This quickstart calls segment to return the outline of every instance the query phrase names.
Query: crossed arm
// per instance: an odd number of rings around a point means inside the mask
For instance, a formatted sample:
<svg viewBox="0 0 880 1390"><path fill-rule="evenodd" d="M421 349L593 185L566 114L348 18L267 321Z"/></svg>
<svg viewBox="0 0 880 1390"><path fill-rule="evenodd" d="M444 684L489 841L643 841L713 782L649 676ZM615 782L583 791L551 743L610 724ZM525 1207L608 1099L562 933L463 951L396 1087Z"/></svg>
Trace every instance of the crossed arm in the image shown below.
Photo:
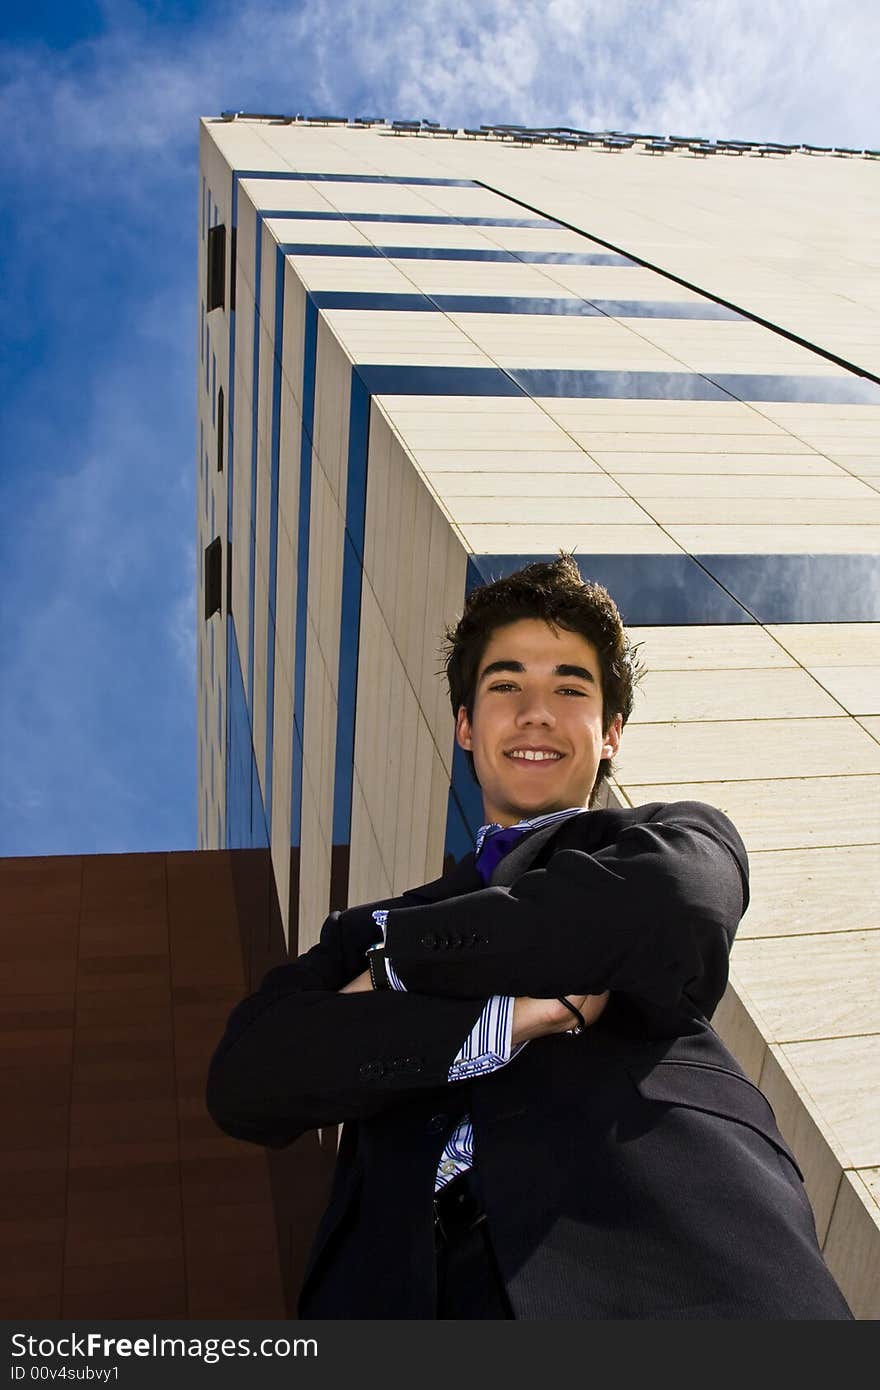
<svg viewBox="0 0 880 1390"><path fill-rule="evenodd" d="M658 808L658 818L626 826L612 845L593 854L566 848L552 855L545 869L528 871L509 888L494 887L415 907L406 897L380 905L387 908L386 949L405 991L373 991L364 987L364 952L381 935L367 908L332 913L325 922L319 944L296 961L269 972L258 990L233 1010L209 1071L207 1101L214 1120L231 1135L271 1146L284 1146L308 1129L375 1114L417 1091L448 1084L449 1068L492 994L514 997L514 1040L520 1042L568 1029L572 1019L556 997L583 998L593 1022L612 990L626 993L651 1007L710 1017L726 983L729 947L747 901L745 850L732 824L714 808L686 802Z"/></svg>
<svg viewBox="0 0 880 1390"><path fill-rule="evenodd" d="M573 1016L558 999L539 999L523 996L513 1000L513 1024L511 1034L511 1045L515 1046L537 1038L571 1030ZM569 1000L580 1012L588 1026L597 1021L604 1009L609 997L609 990L597 995L568 995ZM369 970L365 970L340 990L340 994L368 992L373 989Z"/></svg>

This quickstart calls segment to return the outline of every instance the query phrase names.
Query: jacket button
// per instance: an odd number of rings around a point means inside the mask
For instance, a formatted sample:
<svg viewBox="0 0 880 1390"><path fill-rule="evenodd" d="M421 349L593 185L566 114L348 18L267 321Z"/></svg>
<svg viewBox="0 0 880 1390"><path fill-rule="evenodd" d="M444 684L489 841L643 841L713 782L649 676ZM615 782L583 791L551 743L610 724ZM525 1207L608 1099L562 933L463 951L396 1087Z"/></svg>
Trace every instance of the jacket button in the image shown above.
<svg viewBox="0 0 880 1390"><path fill-rule="evenodd" d="M359 1075L364 1079L369 1080L378 1078L384 1076L386 1069L384 1064L381 1061L376 1060L363 1063L359 1069Z"/></svg>
<svg viewBox="0 0 880 1390"><path fill-rule="evenodd" d="M434 1134L439 1133L445 1129L448 1123L448 1116L444 1114L437 1114L430 1119L426 1126L426 1131L430 1134Z"/></svg>
<svg viewBox="0 0 880 1390"><path fill-rule="evenodd" d="M437 935L433 932L428 932L421 939L421 945L429 949L436 949L439 943Z"/></svg>
<svg viewBox="0 0 880 1390"><path fill-rule="evenodd" d="M390 1064L391 1070L396 1073L411 1074L419 1072L422 1067L422 1060L417 1057L393 1058Z"/></svg>
<svg viewBox="0 0 880 1390"><path fill-rule="evenodd" d="M422 1067L422 1060L417 1057L401 1057L391 1059L386 1069L394 1073L412 1074L420 1071Z"/></svg>

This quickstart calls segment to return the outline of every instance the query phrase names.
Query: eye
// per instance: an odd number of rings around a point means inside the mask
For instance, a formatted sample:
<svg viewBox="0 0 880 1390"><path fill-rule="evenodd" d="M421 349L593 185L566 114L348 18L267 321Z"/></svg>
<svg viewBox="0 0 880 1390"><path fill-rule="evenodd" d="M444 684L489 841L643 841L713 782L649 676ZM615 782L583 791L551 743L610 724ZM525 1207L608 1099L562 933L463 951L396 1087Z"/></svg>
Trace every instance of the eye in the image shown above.
<svg viewBox="0 0 880 1390"><path fill-rule="evenodd" d="M573 694L578 696L585 697L587 693L576 688L569 687L560 688L561 693ZM507 682L495 684L489 688L493 691L500 690L512 689L516 688L513 683Z"/></svg>

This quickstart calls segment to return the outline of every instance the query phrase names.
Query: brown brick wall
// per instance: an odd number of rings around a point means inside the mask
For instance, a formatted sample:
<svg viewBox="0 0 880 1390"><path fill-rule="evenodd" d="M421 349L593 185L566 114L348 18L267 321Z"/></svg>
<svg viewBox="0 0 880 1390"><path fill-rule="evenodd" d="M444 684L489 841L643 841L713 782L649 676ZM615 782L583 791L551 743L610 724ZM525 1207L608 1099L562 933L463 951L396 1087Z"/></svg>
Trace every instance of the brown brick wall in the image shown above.
<svg viewBox="0 0 880 1390"><path fill-rule="evenodd" d="M215 1127L203 1104L207 1066L230 1010L286 952L266 852L239 851L0 859L0 1155L0 1318L292 1317L303 1264L328 1188L335 1155L335 1133L308 1134L285 1151L270 1151L230 1139Z"/></svg>

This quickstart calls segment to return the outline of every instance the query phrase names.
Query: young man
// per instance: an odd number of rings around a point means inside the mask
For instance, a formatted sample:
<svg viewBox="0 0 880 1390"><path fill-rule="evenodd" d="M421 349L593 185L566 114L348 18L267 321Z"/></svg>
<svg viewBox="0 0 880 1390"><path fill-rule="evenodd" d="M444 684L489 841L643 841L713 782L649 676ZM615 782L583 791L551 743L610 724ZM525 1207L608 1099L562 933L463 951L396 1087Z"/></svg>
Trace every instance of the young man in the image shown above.
<svg viewBox="0 0 880 1390"><path fill-rule="evenodd" d="M330 914L315 948L267 975L257 992L234 1009L210 1069L207 1105L218 1124L235 1137L281 1147L311 1128L344 1121L333 1191L316 1237L300 1299L299 1316L320 1318L847 1319L852 1315L822 1259L800 1173L765 1101L708 1023L726 985L729 948L748 901L746 852L735 829L722 812L698 802L654 803L632 809L591 809L617 751L640 671L613 601L601 586L583 583L574 560L563 555L473 591L457 626L447 629L447 671L457 739L482 790L484 817L473 851L439 880L391 899Z"/></svg>

